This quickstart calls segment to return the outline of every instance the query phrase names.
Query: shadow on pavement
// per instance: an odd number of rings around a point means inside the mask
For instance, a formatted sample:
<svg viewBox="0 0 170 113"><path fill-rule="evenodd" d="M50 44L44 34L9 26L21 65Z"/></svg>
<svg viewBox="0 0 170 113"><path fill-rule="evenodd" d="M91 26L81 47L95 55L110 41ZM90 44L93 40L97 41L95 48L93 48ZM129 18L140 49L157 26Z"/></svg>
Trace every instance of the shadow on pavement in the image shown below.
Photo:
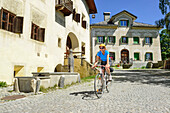
<svg viewBox="0 0 170 113"><path fill-rule="evenodd" d="M117 73L113 74L113 77L114 81L127 82L127 81L134 82L139 82L145 84L149 84L162 85L168 87L170 87L170 71L166 72L142 72L138 73L134 72L128 73ZM114 77L115 76L117 77Z"/></svg>
<svg viewBox="0 0 170 113"><path fill-rule="evenodd" d="M70 93L70 95L78 96L80 94L81 95L83 100L94 100L98 99L96 96L94 91L81 91L83 92L78 92Z"/></svg>

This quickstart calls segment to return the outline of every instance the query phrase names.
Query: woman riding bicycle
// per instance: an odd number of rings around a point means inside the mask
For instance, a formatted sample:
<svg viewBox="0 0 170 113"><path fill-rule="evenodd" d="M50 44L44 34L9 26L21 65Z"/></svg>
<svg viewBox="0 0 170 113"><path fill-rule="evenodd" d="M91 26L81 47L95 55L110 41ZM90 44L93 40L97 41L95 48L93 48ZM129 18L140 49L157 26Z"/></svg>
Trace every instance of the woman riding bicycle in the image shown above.
<svg viewBox="0 0 170 113"><path fill-rule="evenodd" d="M100 47L100 50L97 54L97 58L93 66L91 67L94 68L95 67L99 60L100 58L101 62L101 65L105 65L106 72L109 74L109 81L112 81L112 78L110 72L110 67L112 63L111 64L111 59L109 57L109 51L106 50L106 48L105 44L100 44L99 49ZM102 72L104 76L104 70L105 72L104 68L102 71Z"/></svg>

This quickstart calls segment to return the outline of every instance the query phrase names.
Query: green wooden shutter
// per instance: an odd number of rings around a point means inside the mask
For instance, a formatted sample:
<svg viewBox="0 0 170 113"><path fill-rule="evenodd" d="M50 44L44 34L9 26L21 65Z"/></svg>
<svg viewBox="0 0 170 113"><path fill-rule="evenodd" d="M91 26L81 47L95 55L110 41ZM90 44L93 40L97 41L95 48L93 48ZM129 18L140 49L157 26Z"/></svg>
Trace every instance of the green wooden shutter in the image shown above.
<svg viewBox="0 0 170 113"><path fill-rule="evenodd" d="M135 60L139 60L139 53L134 53L134 58Z"/></svg>
<svg viewBox="0 0 170 113"><path fill-rule="evenodd" d="M99 37L97 35L97 43L99 43Z"/></svg>
<svg viewBox="0 0 170 113"><path fill-rule="evenodd" d="M151 59L153 62L153 53L151 53Z"/></svg>
<svg viewBox="0 0 170 113"><path fill-rule="evenodd" d="M103 43L105 43L105 36L103 36Z"/></svg>
<svg viewBox="0 0 170 113"><path fill-rule="evenodd" d="M152 37L150 37L150 42L152 45L153 40L152 42Z"/></svg>
<svg viewBox="0 0 170 113"><path fill-rule="evenodd" d="M114 43L116 43L116 36L114 36Z"/></svg>
<svg viewBox="0 0 170 113"><path fill-rule="evenodd" d="M107 43L109 43L109 35L107 38Z"/></svg>
<svg viewBox="0 0 170 113"><path fill-rule="evenodd" d="M113 43L117 42L116 41L116 37L114 35L113 39Z"/></svg>
<svg viewBox="0 0 170 113"><path fill-rule="evenodd" d="M115 51L113 54L113 60L115 60Z"/></svg>
<svg viewBox="0 0 170 113"><path fill-rule="evenodd" d="M127 26L129 26L129 20L127 20Z"/></svg>
<svg viewBox="0 0 170 113"><path fill-rule="evenodd" d="M127 45L128 43L128 36L127 38Z"/></svg>

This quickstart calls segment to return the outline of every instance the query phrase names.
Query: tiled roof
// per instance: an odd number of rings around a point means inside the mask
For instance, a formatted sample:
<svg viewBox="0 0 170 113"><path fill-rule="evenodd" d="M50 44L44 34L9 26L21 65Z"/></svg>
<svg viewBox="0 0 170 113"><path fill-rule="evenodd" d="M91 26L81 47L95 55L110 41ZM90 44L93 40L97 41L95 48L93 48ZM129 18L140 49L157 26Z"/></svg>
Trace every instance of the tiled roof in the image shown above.
<svg viewBox="0 0 170 113"><path fill-rule="evenodd" d="M145 23L133 22L132 28L133 27L158 27L156 25L146 24ZM108 23L109 19L108 20L97 23L93 24L90 25L92 26L117 26L117 24L110 24Z"/></svg>
<svg viewBox="0 0 170 113"><path fill-rule="evenodd" d="M146 23L133 22L133 26L136 27L157 27L157 25L145 24Z"/></svg>

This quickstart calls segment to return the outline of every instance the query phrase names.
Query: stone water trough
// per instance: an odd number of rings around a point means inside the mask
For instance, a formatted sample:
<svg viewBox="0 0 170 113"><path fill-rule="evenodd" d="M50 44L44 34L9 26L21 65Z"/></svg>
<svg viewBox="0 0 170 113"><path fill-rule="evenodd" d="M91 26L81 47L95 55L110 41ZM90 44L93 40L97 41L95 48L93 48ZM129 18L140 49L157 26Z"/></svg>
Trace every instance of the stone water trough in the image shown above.
<svg viewBox="0 0 170 113"><path fill-rule="evenodd" d="M31 77L16 77L15 79L14 86L14 90L18 92L33 92L38 93L40 86L43 86L44 88L53 87L57 85L57 86L62 88L66 85L69 85L73 83L80 82L80 74L76 72L32 72L33 76Z"/></svg>

